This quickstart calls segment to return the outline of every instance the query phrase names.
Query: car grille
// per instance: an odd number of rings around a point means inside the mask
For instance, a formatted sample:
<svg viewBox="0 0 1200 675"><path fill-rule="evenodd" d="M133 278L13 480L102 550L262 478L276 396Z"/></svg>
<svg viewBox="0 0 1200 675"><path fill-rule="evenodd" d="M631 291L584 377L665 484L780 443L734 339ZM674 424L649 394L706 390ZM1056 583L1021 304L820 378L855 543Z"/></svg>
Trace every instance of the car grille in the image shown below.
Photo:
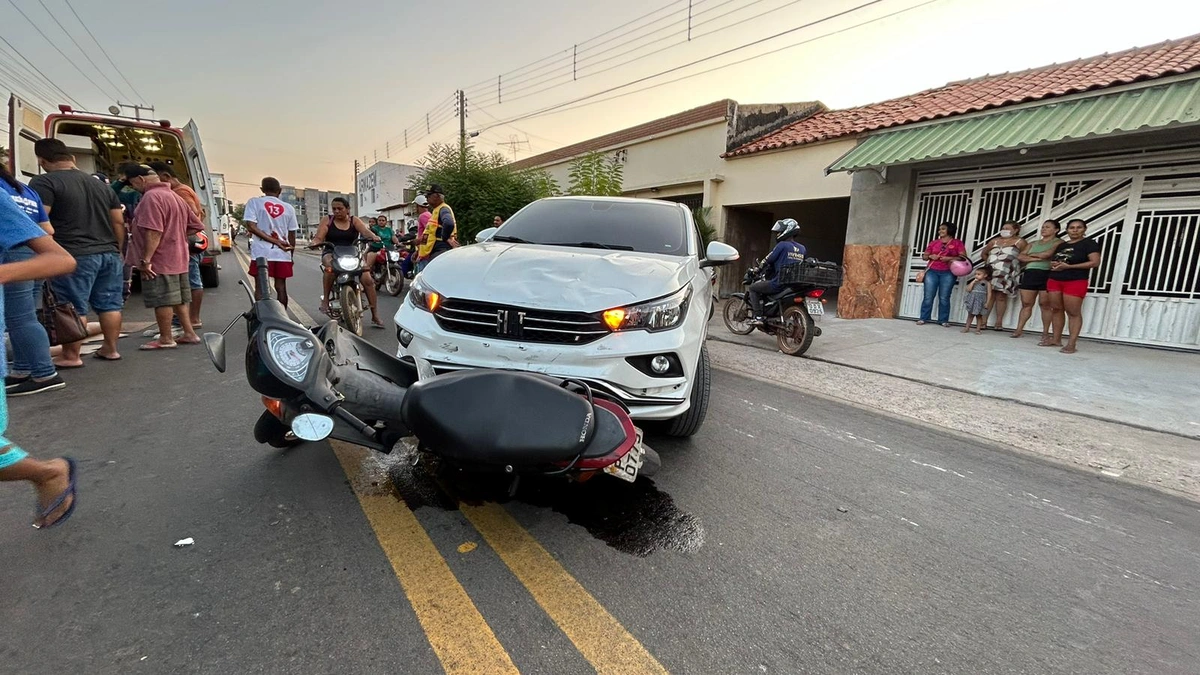
<svg viewBox="0 0 1200 675"><path fill-rule="evenodd" d="M541 343L582 345L595 341L611 332L598 317L582 312L562 312L527 309L489 303L459 300L446 300L434 313L439 326L445 330L456 333L507 340Z"/></svg>

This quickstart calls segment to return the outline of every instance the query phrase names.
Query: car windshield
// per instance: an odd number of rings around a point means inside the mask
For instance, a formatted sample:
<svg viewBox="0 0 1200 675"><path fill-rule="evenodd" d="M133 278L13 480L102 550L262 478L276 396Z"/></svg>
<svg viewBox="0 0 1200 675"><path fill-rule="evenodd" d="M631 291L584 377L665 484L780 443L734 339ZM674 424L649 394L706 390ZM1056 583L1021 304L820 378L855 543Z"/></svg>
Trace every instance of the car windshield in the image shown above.
<svg viewBox="0 0 1200 675"><path fill-rule="evenodd" d="M533 203L516 214L497 231L496 241L519 241L527 243L631 251L682 256L687 254L686 221L681 209L673 203L635 202L592 200L551 199Z"/></svg>

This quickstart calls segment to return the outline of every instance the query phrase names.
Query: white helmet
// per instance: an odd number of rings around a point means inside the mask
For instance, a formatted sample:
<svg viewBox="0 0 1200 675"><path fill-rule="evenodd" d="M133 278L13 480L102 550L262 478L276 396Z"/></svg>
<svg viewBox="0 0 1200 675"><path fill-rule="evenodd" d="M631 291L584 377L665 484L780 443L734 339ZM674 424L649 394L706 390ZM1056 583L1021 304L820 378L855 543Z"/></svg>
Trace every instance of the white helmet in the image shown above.
<svg viewBox="0 0 1200 675"><path fill-rule="evenodd" d="M427 198L423 195L417 195L413 202L416 206L423 207L427 207L428 203Z"/></svg>
<svg viewBox="0 0 1200 675"><path fill-rule="evenodd" d="M791 218L785 218L776 222L772 228L772 232L777 234L777 241L781 241L795 236L799 234L800 225L797 221Z"/></svg>

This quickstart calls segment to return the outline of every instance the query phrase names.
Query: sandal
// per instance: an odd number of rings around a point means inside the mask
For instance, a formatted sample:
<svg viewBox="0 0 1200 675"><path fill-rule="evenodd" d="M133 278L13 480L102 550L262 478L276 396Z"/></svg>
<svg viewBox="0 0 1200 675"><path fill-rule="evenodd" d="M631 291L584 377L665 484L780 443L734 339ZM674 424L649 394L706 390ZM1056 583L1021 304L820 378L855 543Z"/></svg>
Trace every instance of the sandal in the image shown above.
<svg viewBox="0 0 1200 675"><path fill-rule="evenodd" d="M926 321L922 320L918 320L916 323L916 325L920 326L926 324Z"/></svg>
<svg viewBox="0 0 1200 675"><path fill-rule="evenodd" d="M100 351L97 351L92 354L93 358L104 361L118 361L122 359L121 355L113 356L103 355Z"/></svg>
<svg viewBox="0 0 1200 675"><path fill-rule="evenodd" d="M1068 346L1064 346L1060 351L1061 353L1066 354L1073 354L1077 352L1076 348Z"/></svg>
<svg viewBox="0 0 1200 675"><path fill-rule="evenodd" d="M65 459L69 465L68 486L46 509L37 508L37 521L32 525L36 529L47 529L58 525L68 520L73 513L77 504L77 466L75 460L69 457ZM44 520L57 510L69 498L71 499L71 503L63 514L58 517L53 523L43 524Z"/></svg>
<svg viewBox="0 0 1200 675"><path fill-rule="evenodd" d="M190 340L183 337L176 338L176 343L185 344L200 344L204 341L198 335L195 340Z"/></svg>
<svg viewBox="0 0 1200 675"><path fill-rule="evenodd" d="M144 351L148 351L168 349L177 349L178 344L174 342L169 344L164 344L158 340L153 341L139 346L139 350Z"/></svg>

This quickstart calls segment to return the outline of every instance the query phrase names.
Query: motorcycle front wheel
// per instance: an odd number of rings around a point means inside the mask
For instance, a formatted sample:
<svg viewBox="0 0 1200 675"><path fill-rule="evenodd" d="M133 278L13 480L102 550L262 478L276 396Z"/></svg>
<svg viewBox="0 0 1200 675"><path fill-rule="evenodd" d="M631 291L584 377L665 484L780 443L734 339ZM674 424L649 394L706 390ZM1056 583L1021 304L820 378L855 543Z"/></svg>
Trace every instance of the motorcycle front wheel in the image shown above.
<svg viewBox="0 0 1200 675"><path fill-rule="evenodd" d="M389 269L385 272L386 278L384 285L385 291L394 297L398 296L403 292L404 282L403 277L398 269Z"/></svg>
<svg viewBox="0 0 1200 675"><path fill-rule="evenodd" d="M814 322L807 312L799 306L792 306L785 310L782 317L781 325L776 331L777 342L781 352L793 356L800 356L806 352L811 345L814 335Z"/></svg>
<svg viewBox="0 0 1200 675"><path fill-rule="evenodd" d="M339 294L341 313L344 325L348 330L361 337L363 333L362 317L363 313L359 290L351 285L343 285Z"/></svg>
<svg viewBox="0 0 1200 675"><path fill-rule="evenodd" d="M750 322L752 312L748 301L742 298L730 298L726 303L723 310L723 320L728 330L737 335L749 335L755 328Z"/></svg>

